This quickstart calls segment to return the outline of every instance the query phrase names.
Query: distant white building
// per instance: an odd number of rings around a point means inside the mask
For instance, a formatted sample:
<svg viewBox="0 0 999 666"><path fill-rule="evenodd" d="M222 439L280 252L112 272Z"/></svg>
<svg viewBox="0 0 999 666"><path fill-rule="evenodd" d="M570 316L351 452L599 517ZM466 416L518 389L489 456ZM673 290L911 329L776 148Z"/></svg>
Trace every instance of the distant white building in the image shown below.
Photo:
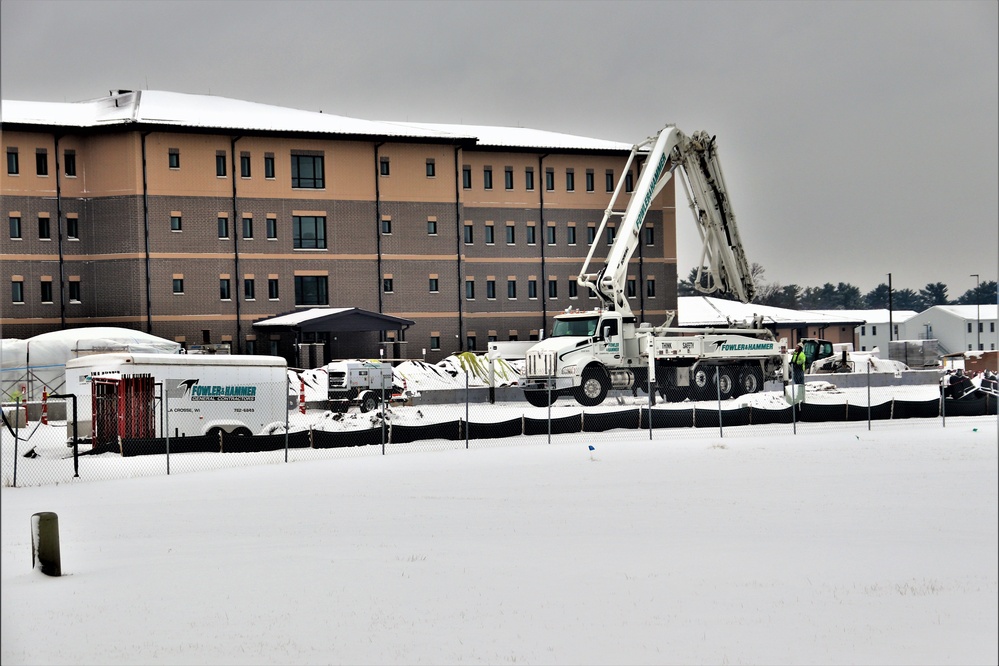
<svg viewBox="0 0 999 666"><path fill-rule="evenodd" d="M866 310L820 310L812 311L827 315L837 315L841 317L858 320L863 322L854 328L854 349L858 351L873 351L876 347L880 352L880 357L888 359L889 341L901 339L900 334L904 322L916 315L916 311L906 310L868 309Z"/></svg>
<svg viewBox="0 0 999 666"><path fill-rule="evenodd" d="M906 320L899 329L905 339L938 339L939 353L944 354L979 350L984 351L993 351L999 349L999 332L997 332L997 304L987 305L942 305L934 306Z"/></svg>

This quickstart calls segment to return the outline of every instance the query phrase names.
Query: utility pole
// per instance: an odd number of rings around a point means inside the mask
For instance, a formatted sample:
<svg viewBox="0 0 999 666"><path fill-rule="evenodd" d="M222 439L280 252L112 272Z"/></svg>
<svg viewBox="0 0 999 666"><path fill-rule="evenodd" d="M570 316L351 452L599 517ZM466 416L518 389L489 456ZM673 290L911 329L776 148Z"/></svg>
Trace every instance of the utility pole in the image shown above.
<svg viewBox="0 0 999 666"><path fill-rule="evenodd" d="M892 297L892 274L888 272L888 298L889 320L889 342L893 341L893 330Z"/></svg>
<svg viewBox="0 0 999 666"><path fill-rule="evenodd" d="M976 281L975 299L976 305L976 350L981 349L980 334L981 336L980 309L980 297L979 288L980 278L979 274L971 274L970 277L975 277Z"/></svg>

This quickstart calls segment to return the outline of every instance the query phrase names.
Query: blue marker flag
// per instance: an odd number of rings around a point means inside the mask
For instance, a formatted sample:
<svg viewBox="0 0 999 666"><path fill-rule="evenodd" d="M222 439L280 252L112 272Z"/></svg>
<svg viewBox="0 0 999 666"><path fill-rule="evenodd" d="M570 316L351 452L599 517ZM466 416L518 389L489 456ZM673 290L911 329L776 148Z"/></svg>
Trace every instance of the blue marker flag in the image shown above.
<svg viewBox="0 0 999 666"><path fill-rule="evenodd" d="M590 451L594 451L596 449L591 445L589 445L588 448Z"/></svg>

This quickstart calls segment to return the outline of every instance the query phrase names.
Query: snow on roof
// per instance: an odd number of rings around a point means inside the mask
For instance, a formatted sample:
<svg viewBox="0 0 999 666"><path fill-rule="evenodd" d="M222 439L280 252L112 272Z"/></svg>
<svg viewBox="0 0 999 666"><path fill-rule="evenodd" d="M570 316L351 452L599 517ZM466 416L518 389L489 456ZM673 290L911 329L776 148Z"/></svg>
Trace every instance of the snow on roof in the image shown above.
<svg viewBox="0 0 999 666"><path fill-rule="evenodd" d="M265 326L290 327L300 325L300 324L334 314L337 314L356 309L348 307L346 308L313 308L306 310L298 311L270 318L254 323L254 326Z"/></svg>
<svg viewBox="0 0 999 666"><path fill-rule="evenodd" d="M801 311L750 303L743 303L704 296L678 297L677 325L682 327L701 326L712 326L722 324L743 322L750 324L756 315L762 316L764 324L782 325L787 324L859 324L864 322L862 318L843 316L837 310L835 315L814 311Z"/></svg>
<svg viewBox="0 0 999 666"><path fill-rule="evenodd" d="M820 309L818 310L810 310L810 312L825 314L836 317L861 320L863 322L871 323L869 322L879 323L892 321L900 323L918 314L918 312L910 310L890 310L886 309L842 310L830 310Z"/></svg>
<svg viewBox="0 0 999 666"><path fill-rule="evenodd" d="M121 91L99 99L67 103L3 100L0 114L4 123L74 127L95 127L137 123L181 127L397 137L452 141L477 139L479 145L559 149L630 150L631 145L622 143L526 128L437 124L367 120L214 96L151 90L139 91Z"/></svg>
<svg viewBox="0 0 999 666"><path fill-rule="evenodd" d="M956 317L964 319L972 320L977 318L987 320L997 318L997 312L999 308L996 304L987 304L977 305L973 304L971 305L937 305L929 309L936 309Z"/></svg>

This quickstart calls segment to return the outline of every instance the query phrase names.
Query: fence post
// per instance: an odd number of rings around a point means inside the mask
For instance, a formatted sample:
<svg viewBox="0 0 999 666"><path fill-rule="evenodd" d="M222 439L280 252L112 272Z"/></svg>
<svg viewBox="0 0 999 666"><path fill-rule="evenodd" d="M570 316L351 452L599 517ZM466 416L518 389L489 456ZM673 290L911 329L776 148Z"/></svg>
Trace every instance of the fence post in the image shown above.
<svg viewBox="0 0 999 666"><path fill-rule="evenodd" d="M43 389L42 396L42 401L40 421L44 425L48 425L48 404L47 406L48 394L47 389Z"/></svg>
<svg viewBox="0 0 999 666"><path fill-rule="evenodd" d="M39 568L43 574L56 577L61 576L61 561L57 513L51 512L40 512L32 515L31 523L32 529L32 569Z"/></svg>
<svg viewBox="0 0 999 666"><path fill-rule="evenodd" d="M718 414L720 437L724 438L723 437L722 412L721 407L720 378L720 366L716 366L716 388L717 394Z"/></svg>
<svg viewBox="0 0 999 666"><path fill-rule="evenodd" d="M466 450L469 450L469 436L468 432L469 428L469 369L465 367L465 426L464 424Z"/></svg>
<svg viewBox="0 0 999 666"><path fill-rule="evenodd" d="M286 416L285 421L284 437L285 443L285 462L288 463L289 435L289 429L290 425L289 418L290 407L288 397L290 394L290 377L286 374L285 399L285 412ZM310 430L310 446L313 442L311 440L311 427Z"/></svg>
<svg viewBox="0 0 999 666"><path fill-rule="evenodd" d="M867 408L868 416L868 430L871 431L871 365L872 361L869 359L867 366L867 396L868 410Z"/></svg>

